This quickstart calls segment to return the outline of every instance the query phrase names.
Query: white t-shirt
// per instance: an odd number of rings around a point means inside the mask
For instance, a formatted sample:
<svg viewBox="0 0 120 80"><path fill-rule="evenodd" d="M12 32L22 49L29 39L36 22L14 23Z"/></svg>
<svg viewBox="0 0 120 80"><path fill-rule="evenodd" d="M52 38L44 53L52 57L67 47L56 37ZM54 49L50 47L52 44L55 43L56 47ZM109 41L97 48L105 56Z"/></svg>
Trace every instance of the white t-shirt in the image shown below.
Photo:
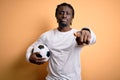
<svg viewBox="0 0 120 80"><path fill-rule="evenodd" d="M32 51L33 46L39 43L43 43L44 44L50 49L52 53L51 53L48 66L47 71L48 69L48 74L46 78L46 80L81 80L81 74L80 57L80 52L82 48L82 46L77 45L76 38L74 35L74 34L77 30L76 29L72 29L69 31L65 32L61 32L57 29L52 30L48 31L41 35L39 39L28 48L26 56L26 57L29 62L29 58L31 54L31 49ZM94 33L91 30L91 37L90 44L92 44L96 41L96 37Z"/></svg>

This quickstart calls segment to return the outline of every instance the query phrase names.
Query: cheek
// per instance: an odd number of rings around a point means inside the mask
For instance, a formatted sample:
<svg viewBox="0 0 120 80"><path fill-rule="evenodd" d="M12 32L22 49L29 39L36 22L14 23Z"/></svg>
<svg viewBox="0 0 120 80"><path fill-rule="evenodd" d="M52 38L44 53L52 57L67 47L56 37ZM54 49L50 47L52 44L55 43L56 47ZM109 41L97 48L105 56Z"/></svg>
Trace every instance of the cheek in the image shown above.
<svg viewBox="0 0 120 80"><path fill-rule="evenodd" d="M62 15L57 15L56 18L58 19L62 18Z"/></svg>
<svg viewBox="0 0 120 80"><path fill-rule="evenodd" d="M72 19L70 16L69 21L70 22L72 22L73 17Z"/></svg>
<svg viewBox="0 0 120 80"><path fill-rule="evenodd" d="M71 15L67 17L69 18L68 19L72 21L73 17Z"/></svg>

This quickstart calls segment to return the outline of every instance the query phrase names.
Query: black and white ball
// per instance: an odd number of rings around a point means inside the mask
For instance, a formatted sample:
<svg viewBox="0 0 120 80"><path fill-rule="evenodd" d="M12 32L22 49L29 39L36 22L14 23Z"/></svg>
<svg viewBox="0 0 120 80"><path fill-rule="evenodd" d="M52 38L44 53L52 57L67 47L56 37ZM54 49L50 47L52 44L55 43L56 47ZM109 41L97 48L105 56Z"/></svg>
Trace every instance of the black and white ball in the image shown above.
<svg viewBox="0 0 120 80"><path fill-rule="evenodd" d="M49 49L46 45L42 44L36 44L38 45L34 46L34 51L33 49L34 54L36 52L40 53L35 56L42 58L46 58L45 59L44 61L48 61L50 56L51 51Z"/></svg>

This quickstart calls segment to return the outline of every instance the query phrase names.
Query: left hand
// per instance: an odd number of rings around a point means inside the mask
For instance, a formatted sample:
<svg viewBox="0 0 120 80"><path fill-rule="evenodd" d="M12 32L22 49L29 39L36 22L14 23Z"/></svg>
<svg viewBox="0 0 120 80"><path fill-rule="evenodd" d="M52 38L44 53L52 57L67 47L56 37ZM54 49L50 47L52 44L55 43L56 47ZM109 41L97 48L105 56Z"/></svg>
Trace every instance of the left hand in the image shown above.
<svg viewBox="0 0 120 80"><path fill-rule="evenodd" d="M44 58L39 57L39 53L37 52L33 53L34 48L33 50L32 48L31 54L29 60L30 62L35 64L40 65L46 62L44 60L46 59Z"/></svg>
<svg viewBox="0 0 120 80"><path fill-rule="evenodd" d="M86 30L80 30L82 31L77 31L74 35L76 36L76 40L78 45L88 45L90 43L91 35L90 31Z"/></svg>

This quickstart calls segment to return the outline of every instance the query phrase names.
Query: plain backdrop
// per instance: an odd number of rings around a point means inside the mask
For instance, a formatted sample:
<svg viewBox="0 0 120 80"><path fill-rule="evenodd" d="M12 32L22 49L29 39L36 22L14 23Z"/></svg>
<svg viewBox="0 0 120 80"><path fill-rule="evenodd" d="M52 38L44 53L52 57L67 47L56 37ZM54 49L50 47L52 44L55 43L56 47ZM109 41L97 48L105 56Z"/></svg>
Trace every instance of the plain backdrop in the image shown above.
<svg viewBox="0 0 120 80"><path fill-rule="evenodd" d="M120 0L0 0L0 80L44 80L47 73L46 69L48 62L43 65L38 66L27 62L25 56L27 48L44 32L51 29L55 28L58 26L56 21L55 14L55 10L57 5L63 2L67 2L71 4L74 7L75 11L75 17L73 21L73 23L71 27L76 29L80 29L83 27L88 27L92 29L95 33L97 37L97 41L95 45L89 46L84 47L81 54L82 77L82 80L120 80L120 27Z"/></svg>

